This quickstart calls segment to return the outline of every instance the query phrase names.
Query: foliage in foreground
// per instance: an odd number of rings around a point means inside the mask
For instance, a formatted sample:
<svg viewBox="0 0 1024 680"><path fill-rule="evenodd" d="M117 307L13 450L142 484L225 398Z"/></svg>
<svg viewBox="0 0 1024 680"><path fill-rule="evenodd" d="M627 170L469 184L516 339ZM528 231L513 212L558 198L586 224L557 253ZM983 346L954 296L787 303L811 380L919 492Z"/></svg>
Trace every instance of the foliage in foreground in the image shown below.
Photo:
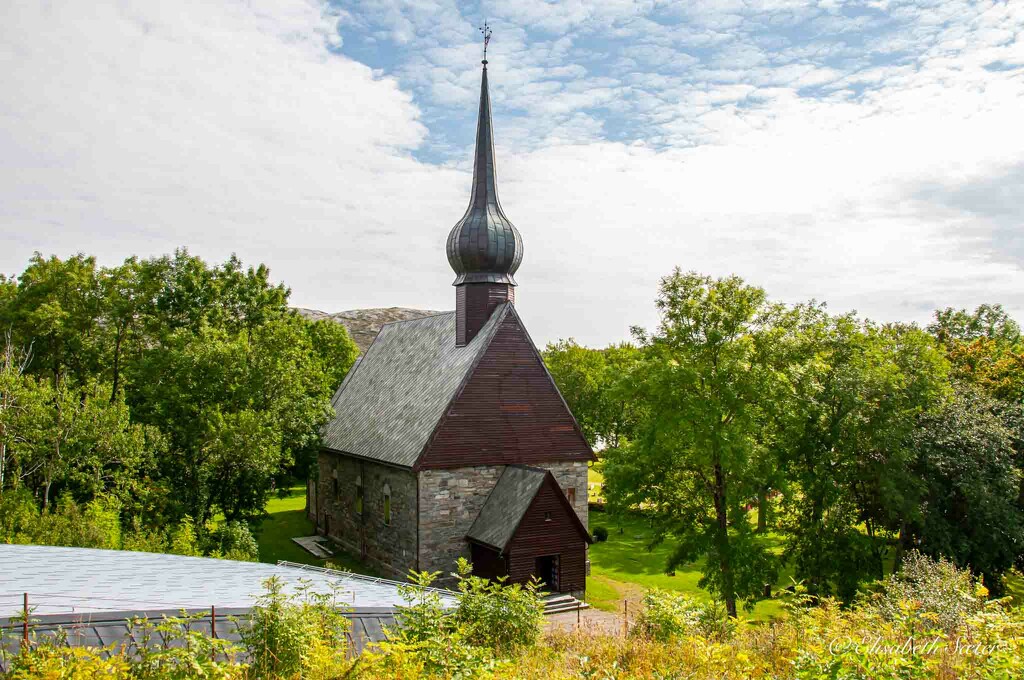
<svg viewBox="0 0 1024 680"><path fill-rule="evenodd" d="M247 524L239 521L210 522L198 527L188 515L169 527L146 529L136 521L126 529L122 528L121 503L112 496L100 495L83 505L77 503L69 496L63 496L48 508L41 510L26 489L21 489L0 495L0 543L15 544L35 544L176 554L190 556L205 556L243 561L257 561L259 557L258 545Z"/></svg>
<svg viewBox="0 0 1024 680"><path fill-rule="evenodd" d="M598 628L551 632L541 637L540 601L535 587L502 586L475 579L460 565L460 584L454 608L444 608L439 593L428 588L436 574L418 574L404 592L407 604L400 612L401 629L392 631L390 640L354 659L346 659L345 622L333 594L319 595L307 589L292 599L272 580L243 633L243 646L208 640L194 630L188 617L153 622L133 621L136 642L124 650L70 649L42 643L12 661L8 678L263 678L270 680L302 678L402 679L427 678L465 678L542 680L595 679L599 680L762 678L869 680L932 678L1018 678L1024 676L1024 610L1009 608L1005 600L987 600L987 591L967 572L911 551L900 574L880 583L853 606L845 609L835 600L810 597L800 585L788 603L787 618L767 624L739 624L725 616L722 608L660 591L649 592L627 636Z"/></svg>

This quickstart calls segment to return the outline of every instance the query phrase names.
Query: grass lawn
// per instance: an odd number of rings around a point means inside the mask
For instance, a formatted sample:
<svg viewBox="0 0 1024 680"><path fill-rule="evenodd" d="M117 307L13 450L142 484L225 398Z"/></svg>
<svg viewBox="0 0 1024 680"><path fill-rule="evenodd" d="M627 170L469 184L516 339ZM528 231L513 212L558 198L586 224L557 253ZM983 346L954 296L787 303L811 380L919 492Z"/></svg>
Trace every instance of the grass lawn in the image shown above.
<svg viewBox="0 0 1024 680"><path fill-rule="evenodd" d="M614 521L605 513L591 512L589 526L605 526L609 531L608 541L593 544L590 549L591 574L587 582L587 601L597 608L612 611L622 611L622 599L638 600L645 589L654 588L684 592L702 600L711 600L710 595L696 585L700 578L700 563L691 563L677 569L673 577L665 573L665 566L673 545L668 541L648 551L653 532L641 518L627 518L621 521ZM740 614L760 621L782 615L782 605L776 600L766 600L758 603L751 614ZM777 587L789 585L789 572L781 574ZM772 549L781 550L781 546L777 545Z"/></svg>
<svg viewBox="0 0 1024 680"><path fill-rule="evenodd" d="M335 556L327 560L318 559L294 543L291 539L295 537L312 536L315 532L312 524L305 515L305 489L300 485L287 490L285 497L273 496L268 503L266 509L269 516L262 524L256 536L260 553L260 561L274 563L281 560L323 567L328 566L360 573L375 575L372 570L355 558L341 552L336 552Z"/></svg>

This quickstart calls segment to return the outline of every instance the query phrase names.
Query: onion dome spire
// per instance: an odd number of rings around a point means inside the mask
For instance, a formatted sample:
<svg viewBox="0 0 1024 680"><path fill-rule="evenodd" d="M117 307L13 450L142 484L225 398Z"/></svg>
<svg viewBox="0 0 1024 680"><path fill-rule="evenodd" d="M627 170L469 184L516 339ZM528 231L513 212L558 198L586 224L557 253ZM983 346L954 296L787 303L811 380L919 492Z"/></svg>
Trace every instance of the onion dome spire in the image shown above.
<svg viewBox="0 0 1024 680"><path fill-rule="evenodd" d="M472 191L468 210L450 232L446 249L449 262L457 276L453 285L472 283L502 283L515 286L514 275L522 260L523 248L520 233L505 215L498 199L487 69L486 48L491 29L483 27L485 43L474 164Z"/></svg>

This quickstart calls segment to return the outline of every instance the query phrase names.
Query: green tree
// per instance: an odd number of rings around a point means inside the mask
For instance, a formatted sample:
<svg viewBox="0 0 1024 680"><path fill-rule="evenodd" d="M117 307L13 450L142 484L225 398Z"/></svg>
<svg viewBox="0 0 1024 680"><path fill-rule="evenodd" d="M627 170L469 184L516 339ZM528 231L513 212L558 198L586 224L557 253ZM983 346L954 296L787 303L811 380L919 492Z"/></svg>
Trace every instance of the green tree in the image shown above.
<svg viewBox="0 0 1024 680"><path fill-rule="evenodd" d="M943 343L962 342L969 342L982 338L994 339L1009 345L1017 344L1021 339L1021 329L1000 304L981 304L972 313L965 309L956 309L949 307L935 312L933 323L929 325L927 330Z"/></svg>
<svg viewBox="0 0 1024 680"><path fill-rule="evenodd" d="M27 268L18 278L17 292L8 296L0 313L0 328L13 331L13 340L16 346L30 348L33 356L29 371L38 375L47 375L55 385L64 381L85 382L99 371L100 349L98 339L100 328L101 296L95 259L81 254L64 260L54 257L46 259L36 252Z"/></svg>
<svg viewBox="0 0 1024 680"><path fill-rule="evenodd" d="M902 520L917 510L918 480L908 469L914 453L908 439L922 414L942 402L946 378L946 364L934 342L923 332L909 327L880 327L856 319L853 315L829 316L821 307L808 307L794 342L796 362L791 373L794 396L779 414L777 444L789 490L784 497L783 528L787 537L787 556L812 594L852 598L861 582L870 575L881 577L885 534L898 531Z"/></svg>
<svg viewBox="0 0 1024 680"><path fill-rule="evenodd" d="M997 402L973 385L962 383L957 386L955 397L939 411L925 416L913 434L916 455L910 471L925 485L919 511L907 527L907 543L933 557L947 557L959 566L982 574L988 587L995 593L1001 592L1002 576L1024 551L1024 523L1018 502L1020 472L1015 458L1013 424Z"/></svg>
<svg viewBox="0 0 1024 680"><path fill-rule="evenodd" d="M662 322L654 335L634 330L645 356L630 377L644 411L635 439L623 452L609 453L605 467L607 499L614 510L639 509L649 515L662 536L672 535L680 542L669 567L705 556L702 585L723 598L730 616L736 616L738 598L751 603L763 595L764 584L775 580L776 563L747 520L745 505L756 495L764 480L760 436L766 416L762 404L783 396L789 388L777 349L779 336L789 333L790 317L780 305L770 303L762 289L747 285L737 277L718 279L677 271L662 280L657 304Z"/></svg>
<svg viewBox="0 0 1024 680"><path fill-rule="evenodd" d="M638 350L633 344L623 343L600 349L583 347L571 339L548 344L543 354L545 363L569 407L579 423L584 436L593 448L617 448L631 437L637 417L635 406L627 390L621 389L621 382L641 356Z"/></svg>

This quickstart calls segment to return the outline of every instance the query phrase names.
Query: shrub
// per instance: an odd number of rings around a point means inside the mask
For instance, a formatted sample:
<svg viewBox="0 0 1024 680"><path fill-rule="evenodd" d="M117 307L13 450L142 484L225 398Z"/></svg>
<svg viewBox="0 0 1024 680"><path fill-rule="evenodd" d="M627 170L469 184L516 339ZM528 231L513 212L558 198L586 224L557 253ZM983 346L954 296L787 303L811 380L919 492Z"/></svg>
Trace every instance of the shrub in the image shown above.
<svg viewBox="0 0 1024 680"><path fill-rule="evenodd" d="M609 533L606 527L598 525L593 528L592 533L594 540L598 542L603 542L608 540Z"/></svg>
<svg viewBox="0 0 1024 680"><path fill-rule="evenodd" d="M657 589L652 589L645 594L642 600L640 613L631 632L635 635L663 642L682 637L698 635L715 640L724 640L730 638L734 630L734 625L721 607L708 603L700 603L685 594Z"/></svg>
<svg viewBox="0 0 1024 680"><path fill-rule="evenodd" d="M193 629L193 624L202 618L202 613L190 616L166 617L158 621L137 618L129 621L129 641L121 653L122 659L130 662L130 677L134 680L150 680L206 678L221 680L241 679L245 677L247 666L236 661L236 657L241 650L235 644L220 638L212 638L200 630Z"/></svg>
<svg viewBox="0 0 1024 680"><path fill-rule="evenodd" d="M969 571L962 569L944 559L934 560L913 549L905 555L901 563L900 571L879 584L881 590L868 599L868 607L888 621L905 622L910 617L917 617L926 614L933 618L944 631L951 632L962 628L969 617L977 614L985 608L985 593L980 582L976 582Z"/></svg>
<svg viewBox="0 0 1024 680"><path fill-rule="evenodd" d="M498 677L508 677L506 658L534 646L540 635L544 608L537 581L524 585L490 581L471 575L472 565L462 558L458 562L456 605L446 609L440 594L429 588L440 573L410 573L410 584L399 587L405 603L396 613L397 630L393 631L389 640L358 663L366 677L486 677L493 672Z"/></svg>
<svg viewBox="0 0 1024 680"><path fill-rule="evenodd" d="M239 627L239 635L249 654L252 676L258 678L330 678L339 675L345 666L345 636L349 623L341 609L337 591L326 593L315 592L307 581L301 584L294 599L283 593L283 583L275 576L264 582L265 591L250 612L248 624Z"/></svg>
<svg viewBox="0 0 1024 680"><path fill-rule="evenodd" d="M130 663L120 655L111 654L111 649L72 647L44 642L31 647L27 652L11 657L9 670L4 677L10 680L34 680L38 678L73 678L77 680L110 679L129 678Z"/></svg>
<svg viewBox="0 0 1024 680"><path fill-rule="evenodd" d="M389 632L389 641L380 645L377 654L367 658L362 677L371 678L392 676L396 678L417 668L417 673L405 677L480 677L484 669L493 669L497 664L492 649L476 644L470 639L474 634L446 608L439 593L429 588L440 572L411 572L410 577L411 584L399 586L400 593L406 604L396 609L397 630Z"/></svg>
<svg viewBox="0 0 1024 680"><path fill-rule="evenodd" d="M62 546L117 549L121 543L121 534L119 521L120 504L110 496L98 496L83 507L77 503L69 496L62 496L44 512L38 508L33 497L26 489L4 492L0 499L0 542L7 543L56 545Z"/></svg>
<svg viewBox="0 0 1024 680"><path fill-rule="evenodd" d="M194 521L190 516L186 515L181 519L177 525L171 532L169 538L169 552L173 554L187 556L202 556L202 552L199 546L199 540L196 531Z"/></svg>
<svg viewBox="0 0 1024 680"><path fill-rule="evenodd" d="M461 557L458 561L458 602L453 619L464 628L465 636L469 643L488 648L500 655L507 654L535 645L540 634L544 611L544 604L539 593L540 582L534 580L524 586L517 584L506 584L504 577L496 582L471 575L472 565Z"/></svg>
<svg viewBox="0 0 1024 680"><path fill-rule="evenodd" d="M211 556L222 557L226 559L255 562L259 560L259 550L257 542L247 524L237 520L220 523L209 532L208 546L205 552Z"/></svg>

